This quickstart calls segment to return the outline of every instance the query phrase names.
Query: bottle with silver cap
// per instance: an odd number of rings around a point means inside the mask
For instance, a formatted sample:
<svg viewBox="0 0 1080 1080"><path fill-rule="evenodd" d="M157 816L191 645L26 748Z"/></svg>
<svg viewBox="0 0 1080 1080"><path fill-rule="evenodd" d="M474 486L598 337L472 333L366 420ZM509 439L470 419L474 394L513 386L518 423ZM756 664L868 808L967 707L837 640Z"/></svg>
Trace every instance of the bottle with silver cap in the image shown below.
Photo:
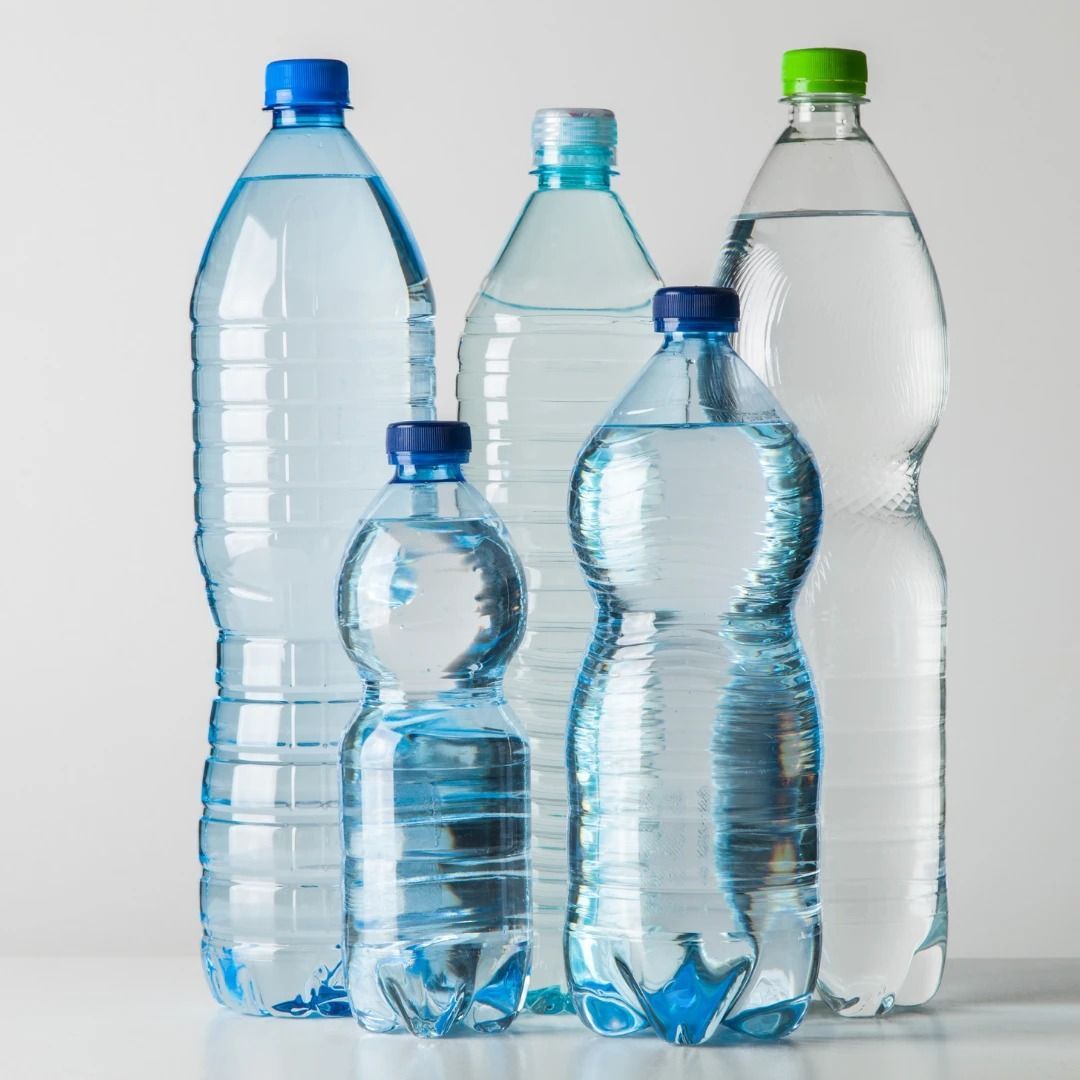
<svg viewBox="0 0 1080 1080"><path fill-rule="evenodd" d="M563 968L562 941L567 882L565 736L568 710L581 658L590 639L595 610L572 551L566 516L570 470L582 441L656 348L650 313L651 297L662 282L618 195L612 190L617 132L615 114L602 108L540 109L532 125L536 185L469 311L459 349L458 416L473 427L474 453L466 474L503 518L524 566L529 604L526 636L506 675L506 697L528 731L532 758L534 962L526 1008L539 1013L571 1011Z"/></svg>

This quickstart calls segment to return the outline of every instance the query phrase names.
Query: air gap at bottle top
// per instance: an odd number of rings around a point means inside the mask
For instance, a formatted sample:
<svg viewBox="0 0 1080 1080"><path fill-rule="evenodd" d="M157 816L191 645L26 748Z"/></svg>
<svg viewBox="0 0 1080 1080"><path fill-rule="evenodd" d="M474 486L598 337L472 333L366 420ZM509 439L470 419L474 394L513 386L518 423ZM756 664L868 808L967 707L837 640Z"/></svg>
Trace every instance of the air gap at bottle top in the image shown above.
<svg viewBox="0 0 1080 1080"><path fill-rule="evenodd" d="M393 419L433 416L434 379L431 288L421 255L383 180L343 124L349 95L347 66L337 60L285 60L267 67L265 104L273 125L229 195L205 250L192 297L195 414L197 547L219 636L217 697L212 714L201 832L203 956L213 995L231 1008L250 1014L300 1017L347 1014L341 967L341 905L337 746L364 688L338 640L333 599L341 555L357 518L380 484L383 431Z"/></svg>
<svg viewBox="0 0 1080 1080"><path fill-rule="evenodd" d="M819 479L809 452L767 389L730 348L739 306L732 290L696 287L658 291L653 308L664 345L587 441L574 468L569 511L575 549L597 604L595 631L580 672L569 725L570 886L565 949L574 1001L585 1024L604 1035L624 1035L650 1027L670 1042L695 1045L714 1037L722 1025L763 1039L786 1035L801 1021L810 998L818 963L817 827L818 721L813 685L793 626L793 602L816 546L820 519Z"/></svg>
<svg viewBox="0 0 1080 1080"><path fill-rule="evenodd" d="M460 466L469 457L469 427L459 421L391 424L386 445L395 473L358 528L342 565L338 614L344 644L367 684L366 696L342 743L342 795L345 854L347 988L355 1017L368 1030L388 1031L403 1025L420 1037L442 1037L461 1025L482 1032L498 1032L510 1024L523 1004L530 962L528 747L502 693L502 674L521 638L525 616L522 571L502 524L478 491L464 481Z"/></svg>
<svg viewBox="0 0 1080 1080"><path fill-rule="evenodd" d="M459 349L458 416L472 426L475 452L466 472L504 519L525 569L530 613L524 642L507 673L506 695L528 731L532 753L534 904L536 945L528 1008L539 1013L569 1011L561 944L566 895L566 810L565 735L567 711L580 659L589 639L594 607L572 553L566 520L568 477L581 442L656 347L648 310L659 277L619 198L612 189L617 131L615 116L605 109L541 109L532 124L536 185L470 309Z"/></svg>
<svg viewBox="0 0 1080 1080"><path fill-rule="evenodd" d="M920 511L918 483L922 457L940 418L947 391L946 322L936 274L918 224L892 173L861 124L867 76L866 59L860 51L804 48L783 56L783 90L790 112L788 124L757 176L720 257L717 282L738 289L744 312L736 344L747 363L767 382L812 448L822 472L825 515L821 552L799 605L798 621L820 694L825 750L822 796L822 960L819 988L826 1001L844 1016L872 1016L929 1000L939 984L945 957L947 917L944 853L944 685L946 586L943 560Z"/></svg>

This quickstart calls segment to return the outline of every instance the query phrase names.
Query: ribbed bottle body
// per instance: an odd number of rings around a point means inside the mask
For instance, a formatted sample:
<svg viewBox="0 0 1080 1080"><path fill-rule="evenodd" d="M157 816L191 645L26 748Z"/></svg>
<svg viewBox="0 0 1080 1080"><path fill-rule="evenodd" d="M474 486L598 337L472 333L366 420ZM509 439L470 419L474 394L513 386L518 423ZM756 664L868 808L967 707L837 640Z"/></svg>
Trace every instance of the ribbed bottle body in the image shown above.
<svg viewBox="0 0 1080 1080"><path fill-rule="evenodd" d="M339 837L337 747L365 687L341 647L335 622L335 579L350 531L382 480L384 427L393 420L434 415L433 301L422 262L385 186L342 127L271 133L232 193L207 247L192 300L195 414L197 547L218 632L218 696L212 714L201 829L203 953L210 984L219 1000L240 1012L290 1016L347 1014L341 971L341 845ZM307 155L315 138L338 159Z"/></svg>
<svg viewBox="0 0 1080 1080"><path fill-rule="evenodd" d="M649 1028L672 1043L695 1044L712 1039L722 1024L758 1038L785 1035L802 1020L818 964L817 799L820 747L814 689L794 628L791 606L816 542L820 507L814 464L793 430L776 415L758 422L633 424L634 409L623 404L618 422L600 427L583 450L574 474L571 511L577 553L599 605L595 630L578 679L569 737L571 857L566 949L575 1004L586 1025L605 1035L622 1035Z"/></svg>
<svg viewBox="0 0 1080 1080"><path fill-rule="evenodd" d="M569 476L584 439L656 348L648 306L659 279L619 200L606 186L542 189L532 196L470 310L460 344L457 388L460 418L472 426L474 450L465 474L484 493L506 525L523 565L528 592L528 622L522 645L507 671L506 697L528 733L532 759L534 956L528 1008L537 1013L569 1011L561 943L567 892L566 720L579 665L591 634L594 606L574 557L566 519Z"/></svg>
<svg viewBox="0 0 1080 1080"><path fill-rule="evenodd" d="M367 680L368 694L343 738L341 758L347 990L353 1012L361 1026L378 1033L403 1028L420 1037L439 1038L464 1027L483 1033L505 1030L524 1004L531 957L529 755L526 739L503 695L501 681L507 661L520 640L525 617L522 572L502 524L472 486L465 483L455 461L436 479L401 476L388 486L350 542L339 582L339 626L349 655Z"/></svg>
<svg viewBox="0 0 1080 1080"><path fill-rule="evenodd" d="M534 899L537 940L530 1006L536 1012L566 1011L561 942L566 900L566 720L580 661L589 640L595 609L573 554L566 518L569 475L582 441L619 392L640 369L653 347L654 337L644 317L566 314L512 316L513 329L496 313L480 314L473 308L460 349L459 416L473 426L475 450L469 475L503 516L521 558L529 590L529 615L523 644L507 672L505 687L508 700L529 734L532 756Z"/></svg>

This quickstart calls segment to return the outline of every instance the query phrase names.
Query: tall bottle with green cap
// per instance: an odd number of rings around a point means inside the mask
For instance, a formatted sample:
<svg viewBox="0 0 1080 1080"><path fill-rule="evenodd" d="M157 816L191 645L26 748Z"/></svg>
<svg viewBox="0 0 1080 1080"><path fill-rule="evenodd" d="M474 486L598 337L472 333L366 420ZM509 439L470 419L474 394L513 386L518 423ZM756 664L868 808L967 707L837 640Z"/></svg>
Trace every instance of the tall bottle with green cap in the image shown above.
<svg viewBox="0 0 1080 1080"><path fill-rule="evenodd" d="M717 283L737 289L743 305L737 350L774 392L811 446L821 470L825 508L822 548L798 607L799 625L818 687L823 731L821 882L823 950L818 989L842 1016L871 1016L928 1001L939 985L946 953L947 911L944 851L944 746L946 578L940 551L921 513L918 486L922 458L944 407L948 378L945 317L938 281L921 230L893 174L861 124L868 69L864 53L840 49L801 49L783 57L783 93L789 109L788 125L765 161L731 230L718 264Z"/></svg>
<svg viewBox="0 0 1080 1080"><path fill-rule="evenodd" d="M590 639L595 608L573 554L566 516L569 480L577 451L590 431L655 350L650 301L661 281L611 181L615 174L616 120L612 111L592 108L540 109L531 127L537 189L530 195L470 309L459 349L459 418L471 424L475 451L465 473L504 519L523 564L528 591L528 623L523 643L506 674L505 694L529 733L532 759L534 960L527 1009L541 1013L572 1010L563 971L562 938L567 892L565 736L569 706L581 660Z"/></svg>

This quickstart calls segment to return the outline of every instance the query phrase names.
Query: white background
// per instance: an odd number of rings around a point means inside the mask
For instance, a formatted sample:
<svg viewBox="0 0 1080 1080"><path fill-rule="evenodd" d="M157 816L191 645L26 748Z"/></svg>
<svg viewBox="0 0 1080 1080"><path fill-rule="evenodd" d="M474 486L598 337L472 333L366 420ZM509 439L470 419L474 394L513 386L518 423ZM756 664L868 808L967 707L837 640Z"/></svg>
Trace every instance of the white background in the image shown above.
<svg viewBox="0 0 1080 1080"><path fill-rule="evenodd" d="M5 3L4 102L0 122L0 344L2 348L4 717L0 779L0 953L194 953L198 940L196 831L215 642L192 547L188 296L193 274L220 203L268 124L260 110L263 64L278 56L337 55L351 63L354 109L348 123L395 190L426 255L438 295L440 403L452 415L454 351L466 306L530 189L529 121L538 105L611 106L620 117L620 191L668 283L707 281L727 224L785 119L777 74L782 49L829 43L868 51L872 100L863 117L915 206L937 264L951 324L952 398L924 469L924 503L950 570L948 839L954 956L1080 956L1080 718L1077 714L1077 364L1075 314L1080 305L1080 161L1075 130L1080 5L1069 2L762 2L546 0L381 0L187 0L183 3Z"/></svg>

